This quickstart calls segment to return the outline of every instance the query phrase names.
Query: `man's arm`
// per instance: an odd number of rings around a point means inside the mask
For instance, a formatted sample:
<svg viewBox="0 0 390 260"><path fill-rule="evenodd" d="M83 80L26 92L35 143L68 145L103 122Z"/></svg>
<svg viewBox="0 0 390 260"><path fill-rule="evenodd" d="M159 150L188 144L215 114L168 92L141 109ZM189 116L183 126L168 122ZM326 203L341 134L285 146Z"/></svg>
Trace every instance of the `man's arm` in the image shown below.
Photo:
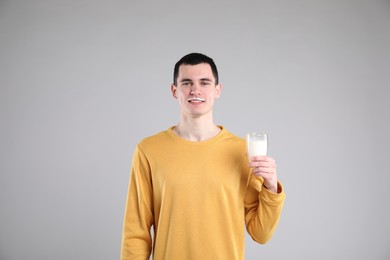
<svg viewBox="0 0 390 260"><path fill-rule="evenodd" d="M249 177L247 190L244 201L245 205L245 217L246 227L248 232L254 240L262 244L266 243L272 236L277 226L283 206L285 198L285 194L281 183L277 180L276 173L276 168L275 161L269 157L255 157L249 165L252 169Z"/></svg>
<svg viewBox="0 0 390 260"><path fill-rule="evenodd" d="M153 224L153 198L149 163L138 146L134 154L132 163L130 180L126 203L125 213L123 227L121 251L121 260L136 259L145 260L149 259L152 246L152 240L150 232L151 227Z"/></svg>

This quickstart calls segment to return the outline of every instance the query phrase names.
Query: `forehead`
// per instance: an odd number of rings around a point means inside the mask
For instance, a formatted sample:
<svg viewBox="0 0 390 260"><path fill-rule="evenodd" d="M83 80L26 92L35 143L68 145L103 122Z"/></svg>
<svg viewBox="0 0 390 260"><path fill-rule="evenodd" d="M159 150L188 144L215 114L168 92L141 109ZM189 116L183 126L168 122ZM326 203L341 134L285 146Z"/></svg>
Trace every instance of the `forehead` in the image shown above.
<svg viewBox="0 0 390 260"><path fill-rule="evenodd" d="M212 70L210 65L206 63L200 63L202 64L193 65L181 64L179 68L178 79L186 78L191 79L199 79L206 78L210 79L214 81L215 80L213 75Z"/></svg>

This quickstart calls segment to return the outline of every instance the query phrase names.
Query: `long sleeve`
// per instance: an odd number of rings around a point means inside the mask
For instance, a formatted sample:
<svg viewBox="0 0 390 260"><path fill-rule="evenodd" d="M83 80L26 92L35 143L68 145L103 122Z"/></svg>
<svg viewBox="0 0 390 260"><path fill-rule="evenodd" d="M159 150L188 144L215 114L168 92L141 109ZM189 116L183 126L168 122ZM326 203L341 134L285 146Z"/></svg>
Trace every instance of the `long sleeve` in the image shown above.
<svg viewBox="0 0 390 260"><path fill-rule="evenodd" d="M246 229L253 239L259 243L264 244L271 238L276 228L279 221L285 198L285 194L282 186L280 182L278 182L278 187L279 193L275 194L263 187L263 179L250 174L248 182L247 192L244 199L245 209L245 215Z"/></svg>
<svg viewBox="0 0 390 260"><path fill-rule="evenodd" d="M152 246L152 239L150 231L151 227L153 224L153 199L151 175L149 163L139 147L137 145L133 158L131 169L129 188L128 191L126 205L123 228L121 250L121 260L137 260L135 259L145 260L149 259Z"/></svg>
<svg viewBox="0 0 390 260"><path fill-rule="evenodd" d="M258 178L249 183L249 168L245 154L245 140L231 134L223 128L217 136L209 140L197 142L188 141L179 137L170 129L146 138L139 143L134 153L123 228L121 260L148 260L152 252L154 260L174 260L190 259L194 260L223 259L244 260L245 232L243 225L243 218L246 213L247 228L257 241L266 241L274 229L281 211L280 194L273 194L265 189L261 190L262 182ZM151 228L153 228L153 240L151 234Z"/></svg>

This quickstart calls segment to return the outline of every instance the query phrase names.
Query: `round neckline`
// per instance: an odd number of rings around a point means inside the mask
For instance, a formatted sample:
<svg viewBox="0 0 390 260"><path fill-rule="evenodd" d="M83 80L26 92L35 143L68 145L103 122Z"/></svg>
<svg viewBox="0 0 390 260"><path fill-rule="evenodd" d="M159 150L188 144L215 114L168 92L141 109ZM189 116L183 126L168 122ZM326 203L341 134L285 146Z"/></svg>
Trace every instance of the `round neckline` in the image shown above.
<svg viewBox="0 0 390 260"><path fill-rule="evenodd" d="M218 134L211 138L206 140L200 141L191 141L186 139L179 136L175 133L173 131L174 126L169 127L166 131L165 131L168 136L176 142L178 142L186 145L197 146L201 146L211 144L217 142L222 139L227 132L225 128L223 126L219 125L217 125L221 130Z"/></svg>

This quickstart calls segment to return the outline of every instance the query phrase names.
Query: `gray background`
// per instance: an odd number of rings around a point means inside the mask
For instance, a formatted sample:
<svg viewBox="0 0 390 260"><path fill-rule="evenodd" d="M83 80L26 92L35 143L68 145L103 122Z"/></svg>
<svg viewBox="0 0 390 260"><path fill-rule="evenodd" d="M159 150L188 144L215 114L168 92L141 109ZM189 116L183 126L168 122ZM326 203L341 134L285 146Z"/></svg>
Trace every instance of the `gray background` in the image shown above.
<svg viewBox="0 0 390 260"><path fill-rule="evenodd" d="M143 137L151 135L178 123L178 106L169 91L174 63L183 55L195 50L212 56L219 67L223 92L215 107L215 121L241 137L253 130L269 132L271 155L277 159L279 177L285 185L287 199L279 226L272 240L263 247L247 238L245 259L390 259L389 147L390 9L390 1L224 1L220 0L184 1L130 1L0 0L0 110L1 129L0 142L0 259L119 259L122 223L132 154L135 146Z"/></svg>

